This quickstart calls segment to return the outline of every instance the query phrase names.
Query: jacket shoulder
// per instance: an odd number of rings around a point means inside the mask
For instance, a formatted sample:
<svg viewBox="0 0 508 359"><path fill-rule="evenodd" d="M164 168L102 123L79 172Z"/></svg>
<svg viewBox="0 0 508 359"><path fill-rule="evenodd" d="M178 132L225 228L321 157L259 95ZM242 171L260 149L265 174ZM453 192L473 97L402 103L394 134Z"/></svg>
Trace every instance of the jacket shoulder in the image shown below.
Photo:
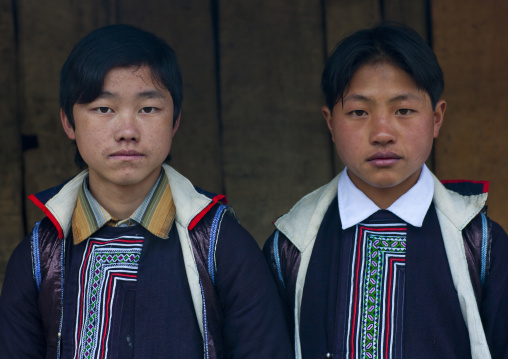
<svg viewBox="0 0 508 359"><path fill-rule="evenodd" d="M460 194L464 196L478 195L488 193L489 187L489 181L459 180L441 180L441 182L445 187L447 189L455 192Z"/></svg>
<svg viewBox="0 0 508 359"><path fill-rule="evenodd" d="M480 181L452 180L440 181L432 174L434 181L434 191L433 202L439 215L454 227L461 231L468 225L470 221L480 213L484 207L488 196L487 190L488 186L486 182ZM443 224L440 219L441 226Z"/></svg>
<svg viewBox="0 0 508 359"><path fill-rule="evenodd" d="M57 253L62 244L62 240L60 239L58 230L53 223L47 216L35 225L32 231L30 240L31 242L32 267L35 280L38 290L49 272L49 269L55 265L52 259L61 257Z"/></svg>
<svg viewBox="0 0 508 359"><path fill-rule="evenodd" d="M270 266L273 275L284 288L293 287L297 277L300 261L301 253L295 245L282 233L278 230L275 230L263 246L263 253Z"/></svg>
<svg viewBox="0 0 508 359"><path fill-rule="evenodd" d="M87 169L69 180L59 185L35 194L30 195L28 197L53 223L58 232L60 240L67 237L70 231L72 215L76 204L79 189L88 172Z"/></svg>
<svg viewBox="0 0 508 359"><path fill-rule="evenodd" d="M319 188L308 194L295 204L289 212L279 218L275 223L275 227L282 233L302 252L315 240L318 231L325 214L328 209L330 204L337 195L337 187L341 172L327 184Z"/></svg>

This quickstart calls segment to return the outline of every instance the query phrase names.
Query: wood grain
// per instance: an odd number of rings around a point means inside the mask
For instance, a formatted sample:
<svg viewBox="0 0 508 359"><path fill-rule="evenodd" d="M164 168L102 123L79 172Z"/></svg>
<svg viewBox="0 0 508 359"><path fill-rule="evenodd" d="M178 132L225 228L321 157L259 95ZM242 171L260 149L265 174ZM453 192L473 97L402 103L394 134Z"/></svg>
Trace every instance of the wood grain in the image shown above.
<svg viewBox="0 0 508 359"><path fill-rule="evenodd" d="M300 1L263 0L254 2L220 1L220 41L223 144L225 183L228 197L244 225L254 236L262 244L273 230L272 221L289 210L300 197L328 181L333 175L329 135L320 111L323 101L320 91L320 77L324 62L324 41L322 12L319 1Z"/></svg>
<svg viewBox="0 0 508 359"><path fill-rule="evenodd" d="M445 91L443 95L448 104L444 124L436 144L436 173L442 179L467 179L491 181L489 200L489 215L504 227L508 229L508 186L508 168L505 163L508 156L508 129L505 116L508 111L508 103L505 99L508 95L508 48L507 44L508 26L505 15L508 11L508 3L504 1L449 0L432 2L433 31L435 51L445 74Z"/></svg>
<svg viewBox="0 0 508 359"><path fill-rule="evenodd" d="M24 231L22 217L23 202L22 195L22 168L21 164L22 154L17 97L18 93L15 30L14 17L11 0L0 0L0 81L1 85L0 90L0 129L0 162L2 166L0 173L0 225L2 229L0 236L0 289L2 285L6 266L11 253L24 236Z"/></svg>

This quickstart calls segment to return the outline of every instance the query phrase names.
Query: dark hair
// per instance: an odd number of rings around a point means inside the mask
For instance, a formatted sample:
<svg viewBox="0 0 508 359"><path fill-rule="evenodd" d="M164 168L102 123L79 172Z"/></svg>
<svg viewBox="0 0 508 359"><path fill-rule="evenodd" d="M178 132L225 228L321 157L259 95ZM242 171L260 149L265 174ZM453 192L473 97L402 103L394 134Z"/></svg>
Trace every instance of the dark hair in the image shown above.
<svg viewBox="0 0 508 359"><path fill-rule="evenodd" d="M343 96L346 91L355 72L364 64L371 63L388 62L400 68L410 75L415 82L418 88L425 90L430 97L433 109L437 104L444 88L443 74L435 55L428 45L415 30L401 24L385 22L368 29L360 30L340 41L327 63L323 72L321 86L325 95L327 107L332 111L335 104L342 100Z"/></svg>
<svg viewBox="0 0 508 359"><path fill-rule="evenodd" d="M175 124L180 113L183 95L181 72L174 51L165 41L150 33L132 26L116 24L94 30L78 42L62 67L60 79L60 106L64 111L72 126L74 127L73 106L77 103L81 104L93 102L101 93L106 75L111 69L145 65L149 67L154 81L168 90L172 97L174 107L173 124ZM84 168L85 164L78 151L76 151L76 162L79 167Z"/></svg>

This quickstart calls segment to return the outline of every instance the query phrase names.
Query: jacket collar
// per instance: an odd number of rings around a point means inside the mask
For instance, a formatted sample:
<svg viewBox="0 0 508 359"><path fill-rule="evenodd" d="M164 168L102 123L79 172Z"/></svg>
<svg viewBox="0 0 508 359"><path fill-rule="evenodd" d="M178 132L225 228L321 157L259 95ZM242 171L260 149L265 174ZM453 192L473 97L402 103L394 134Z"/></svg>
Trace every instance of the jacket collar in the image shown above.
<svg viewBox="0 0 508 359"><path fill-rule="evenodd" d="M446 189L444 185L432 174L434 181L434 190L433 203L450 221L458 230L464 229L469 222L482 210L485 205L488 196L488 192L474 195L462 195L451 190Z"/></svg>
<svg viewBox="0 0 508 359"><path fill-rule="evenodd" d="M177 209L175 221L186 228L192 229L192 222L197 218L201 219L208 209L220 200L226 198L222 195L218 195L213 198L208 198L205 194L199 193L188 179L183 176L169 165L163 163L163 168L168 178L172 192L175 205Z"/></svg>
<svg viewBox="0 0 508 359"><path fill-rule="evenodd" d="M337 191L338 181L342 173L341 172L330 182L305 196L298 202L293 207L289 212L278 219L275 223L276 228L280 230L302 253L308 245L316 238L319 229L324 216L330 204L337 195Z"/></svg>
<svg viewBox="0 0 508 359"><path fill-rule="evenodd" d="M69 181L63 184L31 196L30 194L29 199L43 211L57 228L60 239L67 237L71 230L71 224L73 212L76 205L79 190L85 177L88 173L88 169L80 173ZM168 179L176 208L176 222L188 229L193 219L204 216L203 212L208 209L224 196L217 196L212 199L203 194L197 192L191 182L167 164L163 164L163 168Z"/></svg>
<svg viewBox="0 0 508 359"><path fill-rule="evenodd" d="M62 239L67 237L71 230L71 222L74 209L77 201L78 193L84 179L88 173L88 170L84 170L72 179L65 183L28 197L35 205L39 207L52 222L58 231L59 238Z"/></svg>
<svg viewBox="0 0 508 359"><path fill-rule="evenodd" d="M337 185L342 172L341 172L330 182L307 195L294 205L294 207L286 214L278 219L275 223L276 228L281 231L302 253L311 242L315 240L325 213L333 200L337 195ZM487 198L488 193L484 193L476 195L464 196L445 188L441 182L431 173L434 181L434 190L433 203L450 221L458 230L462 230L481 210L484 206Z"/></svg>

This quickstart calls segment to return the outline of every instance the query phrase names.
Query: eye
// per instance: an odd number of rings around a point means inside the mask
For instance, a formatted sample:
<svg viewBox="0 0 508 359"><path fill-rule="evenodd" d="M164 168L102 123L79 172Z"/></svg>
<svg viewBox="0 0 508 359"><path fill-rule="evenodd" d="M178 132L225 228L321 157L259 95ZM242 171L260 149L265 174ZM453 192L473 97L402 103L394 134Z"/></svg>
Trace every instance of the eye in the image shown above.
<svg viewBox="0 0 508 359"><path fill-rule="evenodd" d="M108 107L98 107L93 110L99 113L104 114L111 113L112 111L112 109Z"/></svg>
<svg viewBox="0 0 508 359"><path fill-rule="evenodd" d="M157 112L158 109L155 107L143 107L140 111L141 113L145 113L148 114Z"/></svg>
<svg viewBox="0 0 508 359"><path fill-rule="evenodd" d="M349 114L355 117L359 117L366 116L367 114L367 112L363 110L354 110L350 112L349 113Z"/></svg>
<svg viewBox="0 0 508 359"><path fill-rule="evenodd" d="M400 109L396 111L396 114L399 115L405 116L410 114L414 112L413 110L409 109Z"/></svg>

